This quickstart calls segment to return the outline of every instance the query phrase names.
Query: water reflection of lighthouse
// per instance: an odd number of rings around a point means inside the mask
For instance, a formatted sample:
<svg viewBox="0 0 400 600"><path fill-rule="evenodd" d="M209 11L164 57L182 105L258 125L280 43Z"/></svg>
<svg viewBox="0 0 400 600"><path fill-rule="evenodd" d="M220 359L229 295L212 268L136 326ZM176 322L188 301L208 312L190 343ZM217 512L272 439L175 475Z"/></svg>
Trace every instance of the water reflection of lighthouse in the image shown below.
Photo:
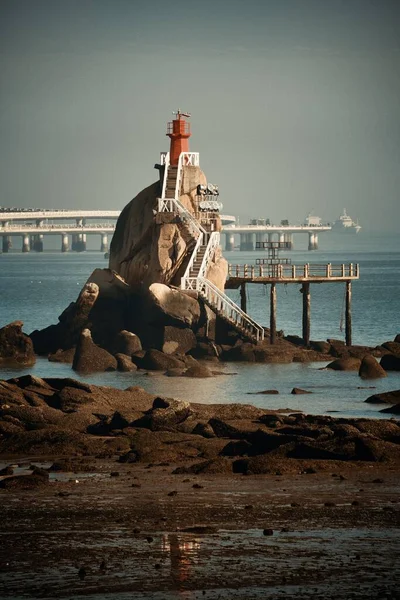
<svg viewBox="0 0 400 600"><path fill-rule="evenodd" d="M190 539L174 533L175 534L167 534L162 537L161 544L161 548L164 553L169 553L171 564L171 575L175 581L182 583L188 580L191 574L192 566L199 562L200 541L194 538Z"/></svg>

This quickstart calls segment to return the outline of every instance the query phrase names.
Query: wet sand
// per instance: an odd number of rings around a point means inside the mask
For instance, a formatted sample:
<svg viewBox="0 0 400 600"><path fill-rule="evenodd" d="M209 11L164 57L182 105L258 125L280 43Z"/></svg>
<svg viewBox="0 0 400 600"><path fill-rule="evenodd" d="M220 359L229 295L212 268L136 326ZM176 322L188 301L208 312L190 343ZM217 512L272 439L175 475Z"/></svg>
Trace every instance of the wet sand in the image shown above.
<svg viewBox="0 0 400 600"><path fill-rule="evenodd" d="M379 464L332 464L332 468L321 472L275 475L173 475L174 464L145 465L117 463L115 459L82 459L83 473L51 473L49 484L31 491L1 490L0 598L36 598L191 599L240 599L273 598L300 599L399 598L400 570L398 566L400 551L400 479L397 467ZM14 457L8 464L22 462ZM30 457L25 466L36 462Z"/></svg>

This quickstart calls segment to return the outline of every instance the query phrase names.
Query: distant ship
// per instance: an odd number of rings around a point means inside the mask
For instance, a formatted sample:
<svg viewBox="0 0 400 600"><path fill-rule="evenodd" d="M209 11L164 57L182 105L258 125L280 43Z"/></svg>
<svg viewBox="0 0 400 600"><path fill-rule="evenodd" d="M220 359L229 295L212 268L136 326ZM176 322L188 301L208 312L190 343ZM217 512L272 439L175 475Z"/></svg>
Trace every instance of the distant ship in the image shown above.
<svg viewBox="0 0 400 600"><path fill-rule="evenodd" d="M332 231L336 232L353 233L357 233L361 230L361 226L356 222L347 214L346 209L344 209L342 215L340 215L339 219L334 222L332 227Z"/></svg>

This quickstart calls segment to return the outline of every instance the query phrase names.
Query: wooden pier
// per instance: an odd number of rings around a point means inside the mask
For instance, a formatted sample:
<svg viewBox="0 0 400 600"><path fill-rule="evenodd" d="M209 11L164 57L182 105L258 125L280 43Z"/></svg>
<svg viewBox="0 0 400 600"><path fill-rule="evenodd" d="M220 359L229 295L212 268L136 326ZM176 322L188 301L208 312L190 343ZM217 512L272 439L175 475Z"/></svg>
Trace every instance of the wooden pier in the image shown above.
<svg viewBox="0 0 400 600"><path fill-rule="evenodd" d="M302 265L288 264L281 261L277 264L271 264L271 259L258 259L255 265L229 265L228 276L225 287L227 289L240 289L241 309L246 312L246 283L263 284L270 284L270 343L274 344L276 340L276 322L277 302L276 285L293 283L302 285L301 291L303 295L302 328L302 336L305 346L309 345L310 339L311 309L311 300L310 283L345 283L346 288L345 305L345 339L347 347L352 345L351 321L351 313L352 281L359 279L359 265L354 263L336 265L330 264L306 264Z"/></svg>

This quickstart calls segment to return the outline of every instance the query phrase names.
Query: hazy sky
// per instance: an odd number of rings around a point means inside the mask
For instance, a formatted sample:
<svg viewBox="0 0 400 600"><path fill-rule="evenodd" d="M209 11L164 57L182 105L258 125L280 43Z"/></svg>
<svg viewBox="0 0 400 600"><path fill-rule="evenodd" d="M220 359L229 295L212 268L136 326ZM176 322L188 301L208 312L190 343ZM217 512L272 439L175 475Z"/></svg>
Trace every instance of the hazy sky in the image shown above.
<svg viewBox="0 0 400 600"><path fill-rule="evenodd" d="M170 148L165 125L178 106L192 113L191 150L200 152L201 166L210 181L219 185L225 213L239 215L242 223L251 217L269 217L276 223L285 218L298 223L311 210L328 221L338 217L343 207L367 229L398 229L400 213L400 0L128 0L0 0L0 206L119 209L158 176L153 166L159 159L159 152Z"/></svg>

